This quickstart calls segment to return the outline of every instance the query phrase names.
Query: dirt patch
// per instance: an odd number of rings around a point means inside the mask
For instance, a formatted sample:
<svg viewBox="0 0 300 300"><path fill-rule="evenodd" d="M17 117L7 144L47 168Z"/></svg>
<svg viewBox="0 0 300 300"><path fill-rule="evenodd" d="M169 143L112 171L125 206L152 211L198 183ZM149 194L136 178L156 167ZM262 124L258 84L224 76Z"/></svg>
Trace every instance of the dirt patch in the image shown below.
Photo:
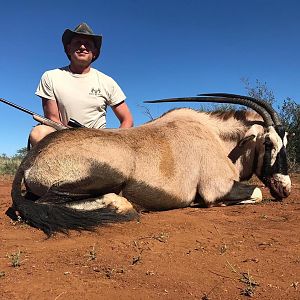
<svg viewBox="0 0 300 300"><path fill-rule="evenodd" d="M12 223L4 213L11 203L10 191L12 178L0 178L0 299L7 299L173 299L244 299L251 296L255 299L300 299L300 250L299 246L300 234L300 175L293 177L293 191L289 198L281 203L267 201L271 198L267 190L263 189L266 201L258 205L249 205L204 209L190 208L143 214L140 221L102 227L93 232L71 232L68 236L59 234L49 239L40 231L24 224Z"/></svg>

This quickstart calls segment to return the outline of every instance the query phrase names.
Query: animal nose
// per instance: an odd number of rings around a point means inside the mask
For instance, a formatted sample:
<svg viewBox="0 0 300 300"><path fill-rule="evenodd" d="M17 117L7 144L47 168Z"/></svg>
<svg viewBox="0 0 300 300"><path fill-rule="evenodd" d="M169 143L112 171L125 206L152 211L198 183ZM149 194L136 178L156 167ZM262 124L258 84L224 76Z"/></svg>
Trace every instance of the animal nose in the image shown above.
<svg viewBox="0 0 300 300"><path fill-rule="evenodd" d="M291 188L289 187L284 187L282 191L283 197L284 198L288 197L289 196L291 192Z"/></svg>
<svg viewBox="0 0 300 300"><path fill-rule="evenodd" d="M271 194L276 200L280 201L284 198L288 197L290 195L291 191L291 182L289 176L285 176L278 174L277 174L271 178L269 178L268 182Z"/></svg>
<svg viewBox="0 0 300 300"><path fill-rule="evenodd" d="M290 187L283 187L283 186L280 188L278 188L276 194L278 194L274 196L276 197L274 198L282 200L283 198L287 198L290 194L291 190Z"/></svg>

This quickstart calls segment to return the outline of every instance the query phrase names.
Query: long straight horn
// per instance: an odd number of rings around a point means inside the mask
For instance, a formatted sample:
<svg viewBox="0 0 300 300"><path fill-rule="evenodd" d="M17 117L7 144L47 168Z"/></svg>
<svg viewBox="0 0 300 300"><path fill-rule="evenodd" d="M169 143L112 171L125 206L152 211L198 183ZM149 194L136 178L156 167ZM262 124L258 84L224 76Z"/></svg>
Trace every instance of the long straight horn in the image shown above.
<svg viewBox="0 0 300 300"><path fill-rule="evenodd" d="M277 113L270 104L265 101L258 99L252 97L239 95L235 94L223 93L206 93L204 94L200 94L197 96L212 96L229 98L233 98L246 99L251 101L263 107L270 115L275 125L282 125L281 119Z"/></svg>
<svg viewBox="0 0 300 300"><path fill-rule="evenodd" d="M182 98L171 98L158 100L154 100L142 101L145 103L153 103L174 102L203 102L224 103L237 104L241 105L246 106L256 111L263 118L266 127L271 126L274 124L271 117L267 111L264 108L257 104L249 100L241 98L235 98L215 97L186 97Z"/></svg>

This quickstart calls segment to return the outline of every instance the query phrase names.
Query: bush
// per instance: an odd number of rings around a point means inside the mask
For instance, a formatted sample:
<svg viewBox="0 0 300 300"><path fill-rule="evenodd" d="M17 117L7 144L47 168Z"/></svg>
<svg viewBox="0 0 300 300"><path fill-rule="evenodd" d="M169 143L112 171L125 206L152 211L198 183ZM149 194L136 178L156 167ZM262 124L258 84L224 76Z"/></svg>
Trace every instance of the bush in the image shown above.
<svg viewBox="0 0 300 300"><path fill-rule="evenodd" d="M11 157L10 157L5 154L0 155L0 175L14 175L21 162L26 155L27 153L27 148L25 147L20 149L18 149L16 154Z"/></svg>
<svg viewBox="0 0 300 300"><path fill-rule="evenodd" d="M12 158L4 156L1 156L0 159L0 174L3 175L14 175L17 169L21 162L21 159L17 158Z"/></svg>

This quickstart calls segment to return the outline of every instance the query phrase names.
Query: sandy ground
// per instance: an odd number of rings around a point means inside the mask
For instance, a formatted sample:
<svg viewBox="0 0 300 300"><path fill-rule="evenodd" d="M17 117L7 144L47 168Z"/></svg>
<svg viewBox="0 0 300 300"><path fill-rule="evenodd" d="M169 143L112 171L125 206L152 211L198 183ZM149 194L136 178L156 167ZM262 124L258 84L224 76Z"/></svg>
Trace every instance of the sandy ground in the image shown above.
<svg viewBox="0 0 300 300"><path fill-rule="evenodd" d="M293 176L293 190L291 196L282 203L271 202L267 190L262 189L266 200L262 204L213 208L190 208L143 214L139 222L134 221L100 228L93 232L72 232L68 235L59 234L49 239L40 231L24 224L12 223L4 213L11 203L10 191L11 187L11 178L0 177L0 299L183 299L245 299L251 297L255 299L300 299L300 217L300 175Z"/></svg>

